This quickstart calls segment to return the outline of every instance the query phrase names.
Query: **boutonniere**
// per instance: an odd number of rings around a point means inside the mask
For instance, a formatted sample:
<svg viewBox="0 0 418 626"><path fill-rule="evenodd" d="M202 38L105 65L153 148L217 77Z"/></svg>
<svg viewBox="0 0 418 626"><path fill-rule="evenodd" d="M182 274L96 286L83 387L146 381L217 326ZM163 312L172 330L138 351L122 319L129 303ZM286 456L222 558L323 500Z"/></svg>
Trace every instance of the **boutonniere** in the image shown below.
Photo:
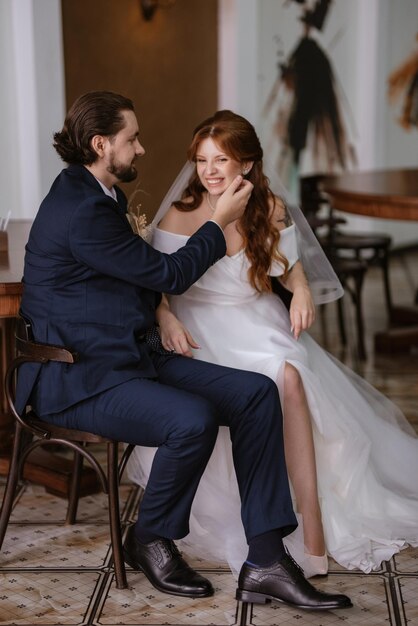
<svg viewBox="0 0 418 626"><path fill-rule="evenodd" d="M147 224L147 218L145 213L141 213L142 205L137 203L135 206L131 203L129 203L127 217L133 231L142 238L149 243L152 237L152 231L153 229L152 224Z"/></svg>

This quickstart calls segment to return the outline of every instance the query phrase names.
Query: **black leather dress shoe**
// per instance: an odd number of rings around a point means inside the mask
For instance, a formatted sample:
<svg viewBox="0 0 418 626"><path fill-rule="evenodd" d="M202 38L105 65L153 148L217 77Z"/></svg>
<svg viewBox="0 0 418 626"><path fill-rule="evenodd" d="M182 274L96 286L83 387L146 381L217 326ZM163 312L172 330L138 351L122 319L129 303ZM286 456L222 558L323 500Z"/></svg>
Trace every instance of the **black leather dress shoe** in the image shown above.
<svg viewBox="0 0 418 626"><path fill-rule="evenodd" d="M210 581L200 575L189 566L183 559L173 541L168 539L159 539L147 544L141 544L137 539L134 533L134 527L130 526L123 548L125 562L134 569L142 571L154 587L160 591L174 595L196 598L212 596L214 591Z"/></svg>
<svg viewBox="0 0 418 626"><path fill-rule="evenodd" d="M301 609L318 610L340 609L352 607L351 601L346 595L324 593L314 588L305 578L301 569L290 556L286 555L282 560L267 567L258 567L244 563L240 572L236 594L236 599L244 602L255 603L266 603L272 601L282 602Z"/></svg>

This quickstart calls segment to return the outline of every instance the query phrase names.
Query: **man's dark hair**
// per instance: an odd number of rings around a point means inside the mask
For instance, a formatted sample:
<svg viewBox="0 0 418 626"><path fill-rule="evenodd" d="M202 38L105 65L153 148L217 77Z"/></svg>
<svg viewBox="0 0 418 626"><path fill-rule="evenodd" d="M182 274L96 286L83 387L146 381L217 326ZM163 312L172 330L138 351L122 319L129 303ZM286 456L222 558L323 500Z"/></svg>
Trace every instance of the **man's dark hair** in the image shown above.
<svg viewBox="0 0 418 626"><path fill-rule="evenodd" d="M55 133L53 146L64 161L69 164L76 164L89 165L97 161L97 154L91 146L91 139L96 135L111 137L117 134L125 125L122 112L128 110L134 111L133 101L123 96L109 91L93 91L80 96L71 107L66 117L62 130Z"/></svg>

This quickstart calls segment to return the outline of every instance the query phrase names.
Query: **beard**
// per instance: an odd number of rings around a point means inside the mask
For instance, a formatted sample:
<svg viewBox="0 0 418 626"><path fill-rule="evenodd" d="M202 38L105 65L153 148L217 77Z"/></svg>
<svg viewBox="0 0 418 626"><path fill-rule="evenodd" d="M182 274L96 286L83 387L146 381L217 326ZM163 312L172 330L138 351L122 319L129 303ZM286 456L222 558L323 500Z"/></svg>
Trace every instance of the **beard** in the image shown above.
<svg viewBox="0 0 418 626"><path fill-rule="evenodd" d="M133 162L129 165L127 165L117 161L116 159L112 157L111 161L108 167L107 166L107 171L113 175L121 182L130 182L134 180L137 176L137 171L135 167Z"/></svg>

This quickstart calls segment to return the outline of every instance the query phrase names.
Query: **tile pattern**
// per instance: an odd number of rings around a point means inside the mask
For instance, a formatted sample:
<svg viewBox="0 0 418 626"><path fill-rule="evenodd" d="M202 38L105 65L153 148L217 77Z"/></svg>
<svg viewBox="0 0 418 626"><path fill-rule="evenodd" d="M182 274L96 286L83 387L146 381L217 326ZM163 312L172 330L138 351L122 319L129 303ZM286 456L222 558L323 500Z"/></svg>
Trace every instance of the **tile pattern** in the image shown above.
<svg viewBox="0 0 418 626"><path fill-rule="evenodd" d="M101 493L81 499L77 526L64 526L66 501L46 493L40 486L23 485L18 495L0 558L0 626L95 625L159 626L166 624L181 626L185 625L324 626L418 626L418 549L407 548L377 571L367 575L354 571L348 572L332 561L329 576L315 581L315 585L324 590L338 591L350 595L354 605L352 609L330 612L314 612L300 611L281 604L258 605L243 607L234 600L235 580L225 565L207 562L201 559L190 560L194 567L210 578L216 589L215 597L197 600L171 596L155 591L142 574L128 569L129 588L125 590L116 589L110 555L106 499ZM375 305L382 300L380 273L372 270L368 275L365 296L366 328L370 331L367 342L369 356L367 362L359 364L350 345L345 351L339 347L333 305L328 305L326 315L328 322L327 332L332 352L358 371L399 405L418 432L418 359L403 355L387 357L373 355L371 331L380 330L386 326L384 307ZM127 483L121 487L122 520L124 528L135 519L140 499L140 490ZM391 267L397 289L404 279L401 264ZM323 344L324 340L319 318L312 333ZM412 297L406 288L405 295L405 303ZM0 496L4 487L0 483Z"/></svg>
<svg viewBox="0 0 418 626"><path fill-rule="evenodd" d="M196 600L171 596L157 592L141 574L135 573L129 574L130 589L124 590L117 590L110 586L109 591L97 613L97 624L109 625L115 623L117 619L123 620L119 623L134 625L150 625L167 624L179 626L183 625L202 625L211 624L219 626L226 624L231 625L236 623L236 603L234 599L235 587L235 581L229 573L212 571L208 574L215 589L215 597Z"/></svg>
<svg viewBox="0 0 418 626"><path fill-rule="evenodd" d="M100 575L96 572L86 573L77 571L69 572L52 571L48 572L41 572L37 571L27 572L19 571L1 575L0 616L0 624L9 626L34 624L33 625L83 624L90 611L90 607L96 594Z"/></svg>

